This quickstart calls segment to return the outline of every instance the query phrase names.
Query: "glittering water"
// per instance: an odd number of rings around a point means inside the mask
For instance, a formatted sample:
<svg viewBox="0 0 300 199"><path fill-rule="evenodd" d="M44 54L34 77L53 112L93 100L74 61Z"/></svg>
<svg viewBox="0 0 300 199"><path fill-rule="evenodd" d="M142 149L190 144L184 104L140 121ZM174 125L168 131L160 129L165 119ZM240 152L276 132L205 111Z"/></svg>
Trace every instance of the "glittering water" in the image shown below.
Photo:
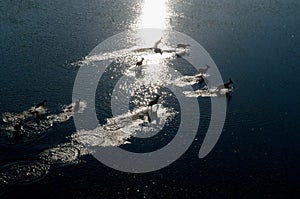
<svg viewBox="0 0 300 199"><path fill-rule="evenodd" d="M7 198L33 196L44 198L55 193L61 197L88 198L140 198L179 197L183 198L220 197L255 197L259 196L282 197L296 196L299 171L298 137L299 97L297 90L299 75L299 10L300 6L298 1L204 1L193 0L175 1L106 1L102 0L82 1L51 1L33 0L17 1L0 2L0 111L5 123L1 123L0 142L0 197ZM104 57L98 56L86 57L92 49L107 38L124 30L144 27L156 27L180 31L190 36L204 46L216 63L224 79L232 78L234 82L232 95L228 100L228 111L225 125L221 138L212 152L204 159L198 159L198 152L210 120L210 97L217 97L213 90L202 90L204 85L198 85L195 80L196 71L181 57L177 57L174 51L161 55L153 53L154 44L145 45L143 50L129 48L116 52L108 50ZM180 106L174 95L163 86L171 83L181 87L192 85L196 93L185 93L190 97L197 97L201 111L200 127L194 143L178 161L159 171L145 174L131 174L115 171L96 161L80 143L85 142L92 145L118 146L131 151L144 152L151 151L164 146L173 138L180 121ZM79 67L84 67L88 61L108 58L115 60L97 90L96 101L97 116L100 126L93 131L76 131L72 118L72 110L67 110L70 104L74 80ZM161 106L158 110L159 125L137 117L135 121L127 119L133 115L122 117L114 117L109 107L111 97L119 98L121 110L129 105L122 101L124 93L117 94L109 92L122 74L128 77L139 75L142 83L133 88L128 85L122 85L124 90L131 88L136 96L131 98L130 110L142 108L159 92L163 93ZM29 112L32 106L44 99L48 100L45 106L45 118L39 125ZM17 141L11 139L11 132L19 117L24 118L24 136ZM180 79L173 79L166 75L168 65L185 75ZM112 124L113 119L122 120L122 127L108 133L104 128ZM149 130L148 139L132 136L145 126ZM145 56L147 65L139 72L133 65ZM175 46L168 46L164 37L160 46L166 50L174 50ZM160 133L153 135L151 129L163 129ZM154 79L160 80L159 84L151 85Z"/></svg>

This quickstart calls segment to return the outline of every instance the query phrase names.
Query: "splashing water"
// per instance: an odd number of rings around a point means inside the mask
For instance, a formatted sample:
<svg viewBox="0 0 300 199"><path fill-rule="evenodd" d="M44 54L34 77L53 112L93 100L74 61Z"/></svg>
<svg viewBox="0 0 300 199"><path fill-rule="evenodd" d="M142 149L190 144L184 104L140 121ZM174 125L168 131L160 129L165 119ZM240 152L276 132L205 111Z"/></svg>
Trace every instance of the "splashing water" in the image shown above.
<svg viewBox="0 0 300 199"><path fill-rule="evenodd" d="M0 183L9 184L29 184L34 183L44 178L48 173L51 167L59 166L63 166L80 163L79 156L88 154L87 150L81 145L77 143L71 142L72 143L61 144L50 148L45 150L38 155L38 157L33 160L12 162L1 167L0 172Z"/></svg>
<svg viewBox="0 0 300 199"><path fill-rule="evenodd" d="M180 77L176 79L171 82L168 83L170 84L174 84L176 86L180 87L184 87L198 83L198 80L200 76L199 75L198 73L197 75L191 76L186 76ZM205 77L209 77L211 75L207 74L204 74L201 76Z"/></svg>
<svg viewBox="0 0 300 199"><path fill-rule="evenodd" d="M55 146L45 150L38 155L39 159L40 159L45 163L51 165L58 165L63 166L65 165L77 163L80 155L84 155L87 154L87 153L83 146L72 142L73 143L68 143Z"/></svg>
<svg viewBox="0 0 300 199"><path fill-rule="evenodd" d="M29 109L20 113L14 113L6 112L2 114L2 121L5 123L14 123L14 124L20 119L24 120L28 118L33 117L34 112L36 111L40 114L45 114L47 110L48 109L46 109L42 107L36 108L34 106Z"/></svg>
<svg viewBox="0 0 300 199"><path fill-rule="evenodd" d="M2 119L3 123L1 126L2 131L0 136L3 138L10 138L8 139L14 138L14 127L19 119L23 119L21 134L19 141L24 142L30 141L45 135L46 130L52 127L56 124L63 123L67 121L72 118L75 112L81 113L86 107L86 102L82 101L79 104L78 110L74 111L75 103L63 106L61 112L56 114L51 114L46 116L47 110L42 107L36 108L32 107L28 110L21 113L11 113L7 112L2 114Z"/></svg>
<svg viewBox="0 0 300 199"><path fill-rule="evenodd" d="M216 97L228 94L232 92L233 92L233 88L227 89L223 89L217 90L217 88L213 88L211 89L200 89L190 92L191 91L186 91L182 92L184 93L186 97Z"/></svg>
<svg viewBox="0 0 300 199"><path fill-rule="evenodd" d="M152 47L138 47L136 46L131 48L113 51L111 52L106 52L99 54L94 55L85 57L84 59L71 64L70 65L83 67L84 66L92 66L96 67L96 63L95 65L94 62L108 60L113 60L121 63L130 65L130 69L134 68L137 61L136 57L143 57L146 59L150 60L154 57L160 56L161 58L166 59L174 59L178 56L182 56L187 55L189 50L187 49L175 49L171 47L165 46L163 50L162 48L163 54L161 54L161 55L154 52L154 48Z"/></svg>
<svg viewBox="0 0 300 199"><path fill-rule="evenodd" d="M72 135L72 139L86 146L100 146L104 147L111 146L118 146L131 143L127 140L131 137L141 133L146 134L143 136L152 135L154 131L155 133L164 126L167 121L172 119L175 114L173 110L171 109L160 106L155 114L156 116L150 115L155 111L151 112L150 108L146 107L138 108L133 111L127 113L122 115L107 119L107 124L100 126L93 130L82 130L78 131ZM152 121L148 121L147 114L150 110L148 117L150 117Z"/></svg>

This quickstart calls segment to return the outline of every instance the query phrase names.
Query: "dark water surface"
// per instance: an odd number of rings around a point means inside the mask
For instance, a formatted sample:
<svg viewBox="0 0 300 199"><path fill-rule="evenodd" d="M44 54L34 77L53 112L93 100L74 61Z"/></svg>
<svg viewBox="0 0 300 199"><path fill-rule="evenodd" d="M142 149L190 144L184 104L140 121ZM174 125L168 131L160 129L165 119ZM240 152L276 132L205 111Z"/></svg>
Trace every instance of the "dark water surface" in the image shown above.
<svg viewBox="0 0 300 199"><path fill-rule="evenodd" d="M292 198L298 196L300 183L299 178L300 155L299 148L299 112L300 44L300 2L295 0L259 1L225 1L175 0L167 2L170 13L166 16L167 28L187 34L201 44L211 54L225 81L230 77L234 80L234 92L228 104L225 126L217 144L210 154L203 159L198 159L198 153L206 131L209 121L209 99L200 97L199 102L204 119L201 123L196 139L186 153L178 160L164 169L144 174L133 174L116 171L100 163L92 155L83 155L77 163L63 165L56 163L47 170L44 165L35 170L41 178L36 177L33 182L0 183L0 198L28 197L55 198L199 198L203 197L214 198L252 198L256 197L275 198ZM44 99L48 99L47 106L48 112L58 112L61 106L72 102L72 90L78 67L74 63L82 59L102 41L122 31L139 27L139 17L143 12L142 1L130 0L109 1L105 0L79 1L51 0L0 0L0 112L22 112ZM0 143L0 166L20 161L20 165L32 160L33 168L40 164L40 153L52 147L69 143L71 135L76 131L73 120L69 120L48 130L43 137L29 142L10 143L2 135ZM108 112L99 112L99 122L110 116ZM79 149L73 146L67 149L75 157ZM99 110L105 110L105 104L97 104ZM175 63L180 65L182 60L178 59ZM135 145L140 147L143 152L143 145ZM179 107L175 99L174 106ZM62 153L66 147L61 147ZM144 147L149 147L149 142Z"/></svg>

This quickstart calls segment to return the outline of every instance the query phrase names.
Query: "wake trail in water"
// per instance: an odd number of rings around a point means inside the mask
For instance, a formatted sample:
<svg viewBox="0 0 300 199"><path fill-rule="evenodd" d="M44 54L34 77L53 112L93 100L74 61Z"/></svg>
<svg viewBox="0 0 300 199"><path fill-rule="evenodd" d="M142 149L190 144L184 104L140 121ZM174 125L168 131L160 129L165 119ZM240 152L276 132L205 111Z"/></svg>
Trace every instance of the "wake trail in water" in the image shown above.
<svg viewBox="0 0 300 199"><path fill-rule="evenodd" d="M227 89L223 89L217 90L217 88L213 88L211 89L200 89L193 91L186 91L182 92L184 93L186 97L217 97L232 93L230 92L233 92L233 88Z"/></svg>
<svg viewBox="0 0 300 199"><path fill-rule="evenodd" d="M133 69L137 60L133 59L133 57L144 57L156 55L157 53L154 52L154 48L144 47L146 48L140 48L132 47L134 48L123 49L110 52L106 52L93 55L84 57L82 60L76 62L71 64L71 65L83 67L81 66L96 66L95 62L98 62L108 60L123 62L127 63L130 65L130 69ZM172 48L168 48L163 50L162 49L163 53L161 56L165 59L175 59L177 56L182 55L182 56L188 54L186 49L181 49L177 50Z"/></svg>
<svg viewBox="0 0 300 199"><path fill-rule="evenodd" d="M49 165L43 163L39 161L17 161L19 162L14 162L3 166L0 170L0 181L5 183L6 184L30 184L40 180L44 178L47 174L49 170Z"/></svg>
<svg viewBox="0 0 300 199"><path fill-rule="evenodd" d="M147 107L138 108L133 111L130 111L122 115L107 119L107 124L100 126L93 130L82 130L78 131L72 135L72 139L86 146L100 146L104 147L111 146L119 146L125 144L129 144L128 139L133 136L141 132L147 135L151 135L161 129L167 121L171 119L175 115L174 110L160 106L157 110L150 111L152 110ZM150 117L150 120L147 118Z"/></svg>
<svg viewBox="0 0 300 199"><path fill-rule="evenodd" d="M196 74L198 75L190 76L183 76L176 79L171 82L168 83L171 84L172 84L179 87L184 87L192 85L197 84L200 77L203 76L205 78L211 76L208 74ZM207 78L206 81L208 81Z"/></svg>
<svg viewBox="0 0 300 199"><path fill-rule="evenodd" d="M45 114L47 110L42 107L37 108L37 110L34 106L29 109L20 113L16 113L6 112L2 114L2 121L5 123L13 123L18 122L16 121L20 119L24 120L28 118L33 116L34 111L38 111L41 114Z"/></svg>
<svg viewBox="0 0 300 199"><path fill-rule="evenodd" d="M39 154L35 157L30 160L22 161L18 161L14 162L1 166L0 171L0 184L4 185L23 184L31 184L41 180L47 175L52 167L60 167L79 163L83 161L79 160L80 156L88 154L87 150L81 145L77 143L71 142L72 143L67 143L54 146L46 149Z"/></svg>
<svg viewBox="0 0 300 199"><path fill-rule="evenodd" d="M78 103L72 103L68 105L64 105L59 113L46 115L47 109L40 107L36 109L33 107L21 113L14 113L6 112L2 114L2 119L3 123L1 126L1 131L0 138L14 139L14 127L21 118L23 120L20 138L21 139L17 141L25 142L33 140L44 135L47 130L52 127L56 124L63 123L67 121L72 118L75 112L82 112L86 106L86 102L82 101ZM7 144L7 139L3 141Z"/></svg>

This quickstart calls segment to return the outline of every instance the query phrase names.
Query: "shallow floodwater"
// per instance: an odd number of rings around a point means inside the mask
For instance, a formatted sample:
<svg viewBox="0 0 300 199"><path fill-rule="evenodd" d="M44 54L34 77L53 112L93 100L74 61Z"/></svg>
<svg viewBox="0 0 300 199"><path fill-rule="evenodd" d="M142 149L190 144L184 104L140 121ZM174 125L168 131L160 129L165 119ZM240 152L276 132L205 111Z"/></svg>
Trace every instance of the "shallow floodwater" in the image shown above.
<svg viewBox="0 0 300 199"><path fill-rule="evenodd" d="M223 197L253 198L258 196L287 198L297 196L299 181L299 158L298 141L300 137L298 133L299 103L298 81L300 77L300 34L299 30L300 14L300 4L297 0L261 1L209 1L187 0L182 1L150 0L139 1L133 0L111 1L101 0L83 1L13 0L0 2L0 113L13 118L15 114L26 116L24 129L28 136L16 141L10 135L12 125L1 124L0 141L0 198L29 197L41 197L108 198L180 198ZM101 42L120 32L138 28L159 28L178 31L190 36L203 46L210 54L220 71L225 82L231 77L234 82L234 88L227 105L227 115L224 128L217 144L207 157L199 159L198 154L210 121L210 97L218 97L209 93L187 93L189 97L197 97L201 112L201 118L198 132L195 140L183 156L167 167L157 171L143 174L132 174L114 170L97 161L81 144L120 147L129 151L146 152L161 148L173 139L180 122L180 105L170 90L159 86L153 90L141 87L137 95L132 100L131 109L144 105L155 96L155 92L163 93L161 106L158 113L162 127L151 123L149 128L162 128L161 133L146 139L132 137L134 131L142 128L145 123L138 118L134 121L128 120L135 115L124 115L110 120L122 125L122 132L106 123L113 116L109 107L110 93L104 89L110 89L118 79L112 79L111 75L120 76L119 69L124 74L129 76L133 73L128 63L135 63L140 57L130 60L125 64L117 62L111 65L107 75L102 80L105 84L99 84L96 97L96 111L100 126L93 131L76 131L73 119L72 89L78 69L84 64L90 51ZM190 78L196 71L181 57L175 56L166 63ZM45 120L37 127L33 115L28 114L32 107L47 98ZM173 84L194 84L195 79L183 81L177 79ZM87 105L82 101L80 107L83 111ZM146 100L139 100L141 94L145 94ZM195 90L199 89L199 85L192 85ZM110 133L103 129L108 126ZM165 78L163 70L161 78Z"/></svg>

